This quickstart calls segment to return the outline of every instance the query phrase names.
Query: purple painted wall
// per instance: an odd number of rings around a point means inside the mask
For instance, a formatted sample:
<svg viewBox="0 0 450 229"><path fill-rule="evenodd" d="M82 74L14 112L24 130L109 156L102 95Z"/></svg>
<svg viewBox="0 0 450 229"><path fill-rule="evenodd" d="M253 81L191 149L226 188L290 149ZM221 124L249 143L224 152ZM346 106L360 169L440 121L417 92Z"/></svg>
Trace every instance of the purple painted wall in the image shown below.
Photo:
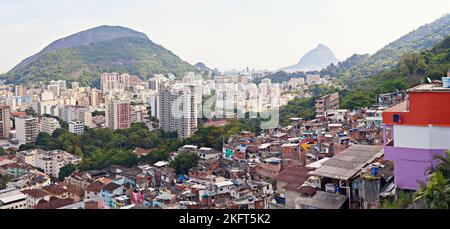
<svg viewBox="0 0 450 229"><path fill-rule="evenodd" d="M434 155L444 155L444 150L437 150L417 149L409 148L391 147L385 146L385 159L388 160L394 161L394 168L395 182L398 188L404 189L415 190L419 187L418 181L426 182L426 174L429 168L437 162L434 158Z"/></svg>
<svg viewBox="0 0 450 229"><path fill-rule="evenodd" d="M434 158L435 155L445 155L445 149L434 150L436 149L426 149L406 148L391 146L387 146L386 137L386 125L383 129L384 148L385 158L387 160L394 161L394 170L395 182L398 188L404 189L415 190L419 187L419 181L426 182L427 177L426 173L430 167L436 165L437 162ZM392 127L392 133L394 130ZM395 139L394 144L395 146Z"/></svg>

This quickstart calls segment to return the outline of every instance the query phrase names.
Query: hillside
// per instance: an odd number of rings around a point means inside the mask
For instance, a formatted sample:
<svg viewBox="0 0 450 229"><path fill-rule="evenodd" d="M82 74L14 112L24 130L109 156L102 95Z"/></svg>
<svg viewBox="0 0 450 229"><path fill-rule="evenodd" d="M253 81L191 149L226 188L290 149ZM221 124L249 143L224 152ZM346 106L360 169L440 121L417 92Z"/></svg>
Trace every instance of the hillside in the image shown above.
<svg viewBox="0 0 450 229"><path fill-rule="evenodd" d="M397 62L394 68L391 69L354 83L347 89L339 91L341 99L340 108L345 109L357 109L373 105L378 94L394 92L398 90L404 90L418 85L428 77L432 79L440 79L445 76L450 67L450 35L430 49L424 51L414 56L424 62L421 70L414 74L409 74L407 68L402 65L402 61ZM314 100L321 95L332 93L334 89L317 85L309 90L315 95L311 98L299 98L289 102L286 106L282 107L280 111L280 119L285 125L289 125L289 118L298 117L309 119L314 118ZM351 59L355 61L362 60L366 61L364 56L355 56ZM314 93L316 91L319 93Z"/></svg>
<svg viewBox="0 0 450 229"><path fill-rule="evenodd" d="M448 70L450 70L450 35L436 44L432 48L419 53L412 53L415 55L405 54L394 68L377 74L369 78L351 84L348 90L341 92L342 97L341 104L341 108L355 109L373 104L377 95L383 93L389 93L398 90L404 90L416 86L422 82L426 82L425 78L429 78L435 80L441 80L442 77L446 76ZM416 70L412 72L405 64L407 61L414 64L413 69ZM412 62L409 58L412 58L416 60Z"/></svg>
<svg viewBox="0 0 450 229"><path fill-rule="evenodd" d="M317 71L322 69L326 67L331 64L336 64L340 61L335 57L335 54L326 46L320 43L316 48L310 51L300 59L300 61L295 65L286 68L280 69L286 72L309 71Z"/></svg>
<svg viewBox="0 0 450 229"><path fill-rule="evenodd" d="M121 27L103 26L81 32L59 40L52 43L37 54L26 59L9 72L1 77L12 83L27 83L41 81L47 81L55 79L73 80L77 80L88 85L94 83L102 72L125 72L138 75L143 78L147 78L154 74L161 73L172 73L178 76L182 76L187 71L195 71L195 67L184 61L170 51L159 45L152 42L145 34Z"/></svg>
<svg viewBox="0 0 450 229"><path fill-rule="evenodd" d="M420 52L431 48L440 41L450 34L450 13L431 23L424 25L393 42L389 44L372 55L354 55L345 61L340 63L336 66L332 65L321 71L323 75L328 74L334 76L339 76L348 82L363 79L377 74L388 69L395 68L403 55L404 54L410 52Z"/></svg>
<svg viewBox="0 0 450 229"><path fill-rule="evenodd" d="M291 79L294 78L298 78L302 77L305 78L307 74L303 72L288 73L283 71L279 71L277 72L272 74L267 76L267 77L262 78L258 78L253 81L253 83L258 84L260 84L262 80L263 79L270 79L272 83L280 83L287 82Z"/></svg>

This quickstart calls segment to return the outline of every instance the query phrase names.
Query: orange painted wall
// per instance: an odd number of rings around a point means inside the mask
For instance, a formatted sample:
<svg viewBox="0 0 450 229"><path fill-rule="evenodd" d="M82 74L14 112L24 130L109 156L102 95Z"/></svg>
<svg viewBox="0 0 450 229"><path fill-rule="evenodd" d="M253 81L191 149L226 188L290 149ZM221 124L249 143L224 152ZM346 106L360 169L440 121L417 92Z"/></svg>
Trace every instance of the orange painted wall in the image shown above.
<svg viewBox="0 0 450 229"><path fill-rule="evenodd" d="M422 126L431 124L438 126L450 126L450 92L410 92L409 95L410 104L409 108L409 112L383 112L383 124L409 125L413 125ZM395 123L393 121L393 114L400 114L402 122L401 124Z"/></svg>

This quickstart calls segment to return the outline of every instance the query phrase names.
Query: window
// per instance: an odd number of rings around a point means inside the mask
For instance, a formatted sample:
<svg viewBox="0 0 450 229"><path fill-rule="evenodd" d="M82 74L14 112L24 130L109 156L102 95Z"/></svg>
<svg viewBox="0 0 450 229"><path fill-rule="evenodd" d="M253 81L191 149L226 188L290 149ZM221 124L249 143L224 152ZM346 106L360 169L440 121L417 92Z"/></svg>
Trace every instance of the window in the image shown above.
<svg viewBox="0 0 450 229"><path fill-rule="evenodd" d="M393 118L394 123L401 123L401 116L399 114L395 114L394 113Z"/></svg>

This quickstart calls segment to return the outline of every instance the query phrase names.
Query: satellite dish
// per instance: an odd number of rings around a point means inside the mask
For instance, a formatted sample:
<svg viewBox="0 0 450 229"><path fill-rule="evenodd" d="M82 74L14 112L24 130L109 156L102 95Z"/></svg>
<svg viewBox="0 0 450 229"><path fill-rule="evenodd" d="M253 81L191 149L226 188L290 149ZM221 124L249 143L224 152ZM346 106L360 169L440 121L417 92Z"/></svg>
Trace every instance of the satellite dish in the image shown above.
<svg viewBox="0 0 450 229"><path fill-rule="evenodd" d="M427 76L427 81L430 83L432 83L432 80L428 77Z"/></svg>

